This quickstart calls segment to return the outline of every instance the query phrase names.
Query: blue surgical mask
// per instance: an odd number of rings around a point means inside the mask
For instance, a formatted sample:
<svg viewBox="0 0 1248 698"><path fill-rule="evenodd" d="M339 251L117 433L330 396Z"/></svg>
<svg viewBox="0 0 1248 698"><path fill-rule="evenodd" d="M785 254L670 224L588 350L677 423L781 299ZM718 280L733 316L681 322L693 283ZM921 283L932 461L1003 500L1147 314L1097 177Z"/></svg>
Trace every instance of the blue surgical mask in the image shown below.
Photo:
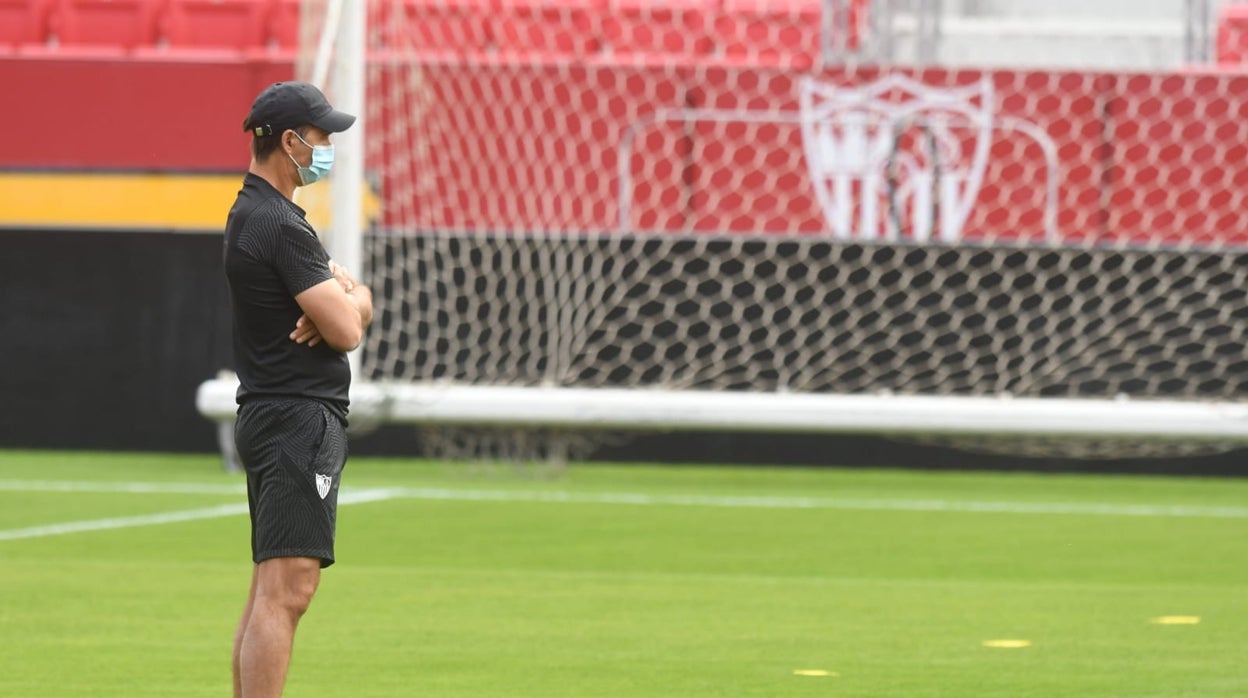
<svg viewBox="0 0 1248 698"><path fill-rule="evenodd" d="M302 185L309 185L325 177L331 170L334 159L334 145L310 145L296 132L296 136L301 142L312 150L312 160L309 167L302 167L292 156L288 155L296 165Z"/></svg>

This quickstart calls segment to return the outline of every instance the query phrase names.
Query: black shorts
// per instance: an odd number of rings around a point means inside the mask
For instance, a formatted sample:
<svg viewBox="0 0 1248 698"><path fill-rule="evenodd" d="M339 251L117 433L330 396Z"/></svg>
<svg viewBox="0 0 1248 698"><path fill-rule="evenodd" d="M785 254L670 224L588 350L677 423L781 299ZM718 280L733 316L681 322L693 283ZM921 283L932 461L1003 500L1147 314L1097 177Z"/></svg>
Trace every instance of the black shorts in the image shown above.
<svg viewBox="0 0 1248 698"><path fill-rule="evenodd" d="M251 518L253 559L256 563L276 557L319 557L322 568L333 564L337 498L341 475L347 456L347 442L344 423L318 400L297 398L255 398L240 406L235 426L235 439L239 456L247 475L248 497Z"/></svg>

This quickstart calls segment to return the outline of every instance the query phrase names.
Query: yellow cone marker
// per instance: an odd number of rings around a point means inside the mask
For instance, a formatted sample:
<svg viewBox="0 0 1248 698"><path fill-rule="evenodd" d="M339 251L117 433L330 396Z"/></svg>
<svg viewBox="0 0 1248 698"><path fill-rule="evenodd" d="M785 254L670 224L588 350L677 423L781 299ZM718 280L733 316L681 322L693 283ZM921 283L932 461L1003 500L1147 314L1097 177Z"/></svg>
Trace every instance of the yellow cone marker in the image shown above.
<svg viewBox="0 0 1248 698"><path fill-rule="evenodd" d="M803 670L795 670L793 673L798 676L821 677L835 677L840 675L838 673L820 669L805 669Z"/></svg>
<svg viewBox="0 0 1248 698"><path fill-rule="evenodd" d="M992 640L987 640L982 643L983 647L998 648L1023 648L1031 646L1032 642L1028 640L1018 639L996 639Z"/></svg>
<svg viewBox="0 0 1248 698"><path fill-rule="evenodd" d="M1150 621L1155 624L1168 625L1192 625L1200 623L1200 616L1163 616L1154 618Z"/></svg>

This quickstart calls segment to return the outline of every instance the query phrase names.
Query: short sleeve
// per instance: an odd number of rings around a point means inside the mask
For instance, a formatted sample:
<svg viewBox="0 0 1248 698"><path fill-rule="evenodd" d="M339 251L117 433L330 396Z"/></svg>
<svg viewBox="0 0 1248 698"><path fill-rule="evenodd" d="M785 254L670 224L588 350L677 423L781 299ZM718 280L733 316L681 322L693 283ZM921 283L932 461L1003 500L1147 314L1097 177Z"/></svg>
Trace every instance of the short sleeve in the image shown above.
<svg viewBox="0 0 1248 698"><path fill-rule="evenodd" d="M291 295L295 296L313 286L333 278L329 265L329 257L320 241L310 229L287 223L281 227L280 235L274 242L272 260L273 265Z"/></svg>

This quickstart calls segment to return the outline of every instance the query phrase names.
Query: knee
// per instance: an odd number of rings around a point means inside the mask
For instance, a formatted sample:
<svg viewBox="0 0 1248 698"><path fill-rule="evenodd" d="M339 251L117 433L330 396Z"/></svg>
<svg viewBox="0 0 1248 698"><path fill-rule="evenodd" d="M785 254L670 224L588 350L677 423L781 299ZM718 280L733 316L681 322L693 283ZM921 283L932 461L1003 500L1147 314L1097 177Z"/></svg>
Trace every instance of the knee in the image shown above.
<svg viewBox="0 0 1248 698"><path fill-rule="evenodd" d="M286 589L280 604L287 612L295 617L300 617L308 610L316 589L316 584L303 580L298 580L291 583Z"/></svg>
<svg viewBox="0 0 1248 698"><path fill-rule="evenodd" d="M272 609L297 619L307 611L319 582L319 566L301 566L296 563L280 563L263 571L257 591L257 602L265 605Z"/></svg>

